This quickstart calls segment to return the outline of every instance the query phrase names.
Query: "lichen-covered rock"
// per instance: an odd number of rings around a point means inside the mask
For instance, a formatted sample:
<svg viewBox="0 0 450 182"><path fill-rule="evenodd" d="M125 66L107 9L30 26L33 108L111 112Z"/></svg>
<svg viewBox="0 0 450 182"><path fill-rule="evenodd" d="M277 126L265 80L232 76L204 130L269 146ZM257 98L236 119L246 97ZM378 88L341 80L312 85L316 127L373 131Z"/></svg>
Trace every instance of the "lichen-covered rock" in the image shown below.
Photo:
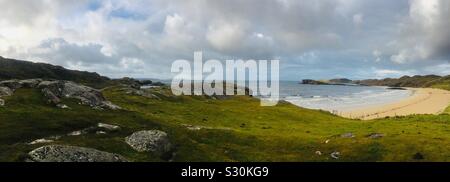
<svg viewBox="0 0 450 182"><path fill-rule="evenodd" d="M163 155L171 151L172 146L169 140L168 136L165 132L157 130L148 130L144 131L140 131L136 132L129 136L125 138L126 143L130 145L133 149L139 152L152 152L158 155Z"/></svg>
<svg viewBox="0 0 450 182"><path fill-rule="evenodd" d="M126 162L127 160L123 157L117 154L105 152L90 148L78 147L72 146L52 145L48 145L36 149L32 151L28 154L31 161L36 162Z"/></svg>

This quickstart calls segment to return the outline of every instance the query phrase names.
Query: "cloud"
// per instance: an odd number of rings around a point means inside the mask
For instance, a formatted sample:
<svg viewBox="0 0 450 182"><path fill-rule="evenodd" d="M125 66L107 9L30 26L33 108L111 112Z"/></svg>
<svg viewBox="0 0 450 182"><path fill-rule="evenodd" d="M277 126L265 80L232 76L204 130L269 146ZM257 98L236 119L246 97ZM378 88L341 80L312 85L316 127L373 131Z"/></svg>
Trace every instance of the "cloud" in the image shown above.
<svg viewBox="0 0 450 182"><path fill-rule="evenodd" d="M364 21L364 15L360 13L356 14L353 16L353 22L356 26L360 26Z"/></svg>
<svg viewBox="0 0 450 182"><path fill-rule="evenodd" d="M405 19L400 25L400 32L399 38L394 46L394 48L398 49L397 53L393 54L391 58L392 61L398 63L407 63L421 61L433 61L450 60L450 21L448 21L448 17L450 17L450 2L446 0L411 0L410 3L409 15Z"/></svg>
<svg viewBox="0 0 450 182"><path fill-rule="evenodd" d="M395 1L387 0L367 1L345 0L323 0L319 1L307 0L217 0L213 1L195 0L190 1L166 0L76 0L59 1L35 0L18 0L14 1L0 0L0 36L0 56L53 63L76 69L94 71L113 77L129 76L170 78L170 66L173 61L179 59L193 60L193 51L204 51L205 58L226 59L281 59L282 78L295 80L300 77L323 78L338 75L344 77L364 77L413 73L428 73L427 67L445 65L450 59L450 49L449 0L403 0ZM385 70L397 70L396 74Z"/></svg>

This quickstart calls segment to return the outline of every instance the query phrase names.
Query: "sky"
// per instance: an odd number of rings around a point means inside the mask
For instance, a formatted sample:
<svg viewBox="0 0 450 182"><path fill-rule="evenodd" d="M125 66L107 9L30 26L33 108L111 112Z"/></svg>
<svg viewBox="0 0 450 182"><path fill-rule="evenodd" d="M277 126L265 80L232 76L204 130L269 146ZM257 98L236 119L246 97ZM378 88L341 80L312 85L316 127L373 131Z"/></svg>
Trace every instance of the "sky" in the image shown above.
<svg viewBox="0 0 450 182"><path fill-rule="evenodd" d="M194 51L202 51L205 59L215 59L222 60L231 59L280 60L280 79L285 80L345 78L356 79L398 77L405 75L427 74L450 75L450 1L446 0L253 0L61 0L0 0L0 56L10 58L55 64L71 69L90 71L114 78L127 76L139 78L154 78L169 79L174 75L169 72L173 61L180 59L193 60Z"/></svg>

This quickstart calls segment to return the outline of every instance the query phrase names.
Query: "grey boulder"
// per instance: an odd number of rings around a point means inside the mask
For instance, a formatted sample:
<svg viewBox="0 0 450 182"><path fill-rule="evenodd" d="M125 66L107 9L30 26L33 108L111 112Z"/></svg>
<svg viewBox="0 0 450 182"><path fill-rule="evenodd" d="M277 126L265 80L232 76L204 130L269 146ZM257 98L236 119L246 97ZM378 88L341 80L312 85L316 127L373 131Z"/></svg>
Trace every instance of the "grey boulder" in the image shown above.
<svg viewBox="0 0 450 182"><path fill-rule="evenodd" d="M36 149L28 153L30 161L35 162L126 162L127 160L123 157L117 154L110 153L90 148L78 147L72 146L52 145L48 145Z"/></svg>
<svg viewBox="0 0 450 182"><path fill-rule="evenodd" d="M136 132L129 136L125 138L125 142L130 145L133 149L139 152L152 152L158 155L164 155L171 151L172 147L172 146L169 140L167 133L157 130L147 130L143 131L140 131Z"/></svg>

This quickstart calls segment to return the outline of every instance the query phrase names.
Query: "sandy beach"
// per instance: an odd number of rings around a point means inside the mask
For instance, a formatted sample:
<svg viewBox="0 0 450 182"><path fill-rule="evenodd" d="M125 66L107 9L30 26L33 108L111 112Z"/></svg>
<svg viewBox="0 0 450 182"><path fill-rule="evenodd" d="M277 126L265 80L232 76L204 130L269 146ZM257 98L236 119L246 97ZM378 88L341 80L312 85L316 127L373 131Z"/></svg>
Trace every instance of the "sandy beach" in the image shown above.
<svg viewBox="0 0 450 182"><path fill-rule="evenodd" d="M438 114L444 111L450 104L450 92L444 90L428 88L406 88L413 91L412 96L405 99L397 102L384 105L372 106L355 110L339 113L339 115L344 117L358 119L366 120L387 117L412 115L413 114Z"/></svg>

